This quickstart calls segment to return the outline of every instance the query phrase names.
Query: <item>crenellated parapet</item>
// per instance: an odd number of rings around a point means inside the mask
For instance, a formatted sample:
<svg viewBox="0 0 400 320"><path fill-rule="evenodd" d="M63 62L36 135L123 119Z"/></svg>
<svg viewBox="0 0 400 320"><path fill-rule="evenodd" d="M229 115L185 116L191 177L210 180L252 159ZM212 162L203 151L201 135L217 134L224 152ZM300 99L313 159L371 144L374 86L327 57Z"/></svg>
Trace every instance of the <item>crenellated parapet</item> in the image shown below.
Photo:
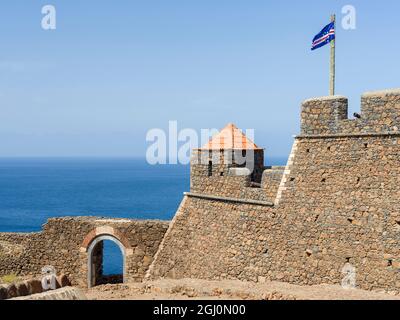
<svg viewBox="0 0 400 320"><path fill-rule="evenodd" d="M301 135L337 135L360 134L377 134L400 133L400 89L389 90L366 93L361 97L361 112L359 116L353 119L348 119L348 98L341 96L334 96L310 99L303 101L301 115Z"/></svg>
<svg viewBox="0 0 400 320"><path fill-rule="evenodd" d="M324 97L312 99L309 99L303 102L301 114L301 133L306 135L339 133L340 123L343 120L347 119L348 107L348 98L341 96L332 96L330 97Z"/></svg>

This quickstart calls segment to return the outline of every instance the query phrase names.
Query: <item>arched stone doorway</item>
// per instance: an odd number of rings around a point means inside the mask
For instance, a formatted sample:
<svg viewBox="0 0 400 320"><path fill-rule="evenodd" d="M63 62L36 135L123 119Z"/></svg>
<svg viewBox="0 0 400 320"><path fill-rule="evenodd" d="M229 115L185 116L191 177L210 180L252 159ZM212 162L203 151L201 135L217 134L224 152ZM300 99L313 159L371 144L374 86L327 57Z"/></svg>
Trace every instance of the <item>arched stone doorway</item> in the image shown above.
<svg viewBox="0 0 400 320"><path fill-rule="evenodd" d="M95 238L91 243L88 248L88 266L87 264L88 272L88 286L89 288L103 283L103 265L104 261L103 242L107 240L111 241L118 245L121 251L123 259L123 267L122 282L124 282L126 278L126 255L125 248L119 240L113 236L109 235L102 235Z"/></svg>
<svg viewBox="0 0 400 320"><path fill-rule="evenodd" d="M90 232L85 238L81 247L81 251L86 253L87 267L87 285L89 288L99 284L102 282L103 260L103 241L110 241L116 244L119 248L121 250L123 267L122 282L127 282L127 258L133 254L133 251L126 237L117 230L112 227L106 226L98 227Z"/></svg>

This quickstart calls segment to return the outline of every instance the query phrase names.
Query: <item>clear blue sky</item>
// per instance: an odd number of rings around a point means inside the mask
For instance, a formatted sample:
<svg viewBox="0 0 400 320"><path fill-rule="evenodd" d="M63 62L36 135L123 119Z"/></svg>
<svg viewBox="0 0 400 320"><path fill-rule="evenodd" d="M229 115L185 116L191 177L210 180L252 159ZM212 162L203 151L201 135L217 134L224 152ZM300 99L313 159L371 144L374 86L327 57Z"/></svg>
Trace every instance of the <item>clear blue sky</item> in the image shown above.
<svg viewBox="0 0 400 320"><path fill-rule="evenodd" d="M325 47L314 52L310 51L311 39L329 20L330 13L338 14L337 47L337 93L350 97L350 112L359 111L360 93L371 90L399 87L400 53L399 1L331 0L286 1L250 0L149 0L137 1L51 0L45 1L3 0L0 7L0 156L144 156L148 144L145 140L146 132L152 128L167 128L168 120L177 120L180 128L220 128L232 121L242 129L255 128L256 144L267 148L267 156L286 156L290 150L293 135L299 132L300 102L306 98L326 95L328 90L329 48ZM57 10L57 31L44 31L41 27L41 7L46 4L55 5ZM353 4L357 10L357 30L345 31L340 26L342 5Z"/></svg>

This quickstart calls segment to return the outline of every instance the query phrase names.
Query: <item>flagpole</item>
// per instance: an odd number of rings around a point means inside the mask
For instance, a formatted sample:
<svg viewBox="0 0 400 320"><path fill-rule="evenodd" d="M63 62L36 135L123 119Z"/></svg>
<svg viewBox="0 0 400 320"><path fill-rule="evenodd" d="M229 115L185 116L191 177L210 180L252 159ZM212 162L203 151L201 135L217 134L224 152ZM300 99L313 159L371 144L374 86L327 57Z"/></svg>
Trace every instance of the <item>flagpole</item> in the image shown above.
<svg viewBox="0 0 400 320"><path fill-rule="evenodd" d="M331 42L331 46L330 63L330 94L331 96L335 95L335 40L337 39L333 39ZM336 22L336 15L334 14L332 15L331 16L331 20L332 22ZM335 35L336 33L336 25L335 27Z"/></svg>

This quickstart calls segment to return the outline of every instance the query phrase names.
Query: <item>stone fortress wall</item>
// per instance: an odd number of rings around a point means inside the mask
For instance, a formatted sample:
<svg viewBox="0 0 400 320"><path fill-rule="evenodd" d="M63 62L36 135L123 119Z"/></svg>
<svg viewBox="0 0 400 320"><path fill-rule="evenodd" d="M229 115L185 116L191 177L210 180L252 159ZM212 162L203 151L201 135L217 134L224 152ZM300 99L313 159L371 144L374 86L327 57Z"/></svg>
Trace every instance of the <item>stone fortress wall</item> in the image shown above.
<svg viewBox="0 0 400 320"><path fill-rule="evenodd" d="M31 276L36 277L41 274L41 269L48 265L55 267L57 274L66 274L74 285L86 287L88 282L88 249L95 239L104 235L109 236L120 242L124 249L123 254L126 260L125 281L141 281L156 252L168 226L168 222L158 221L118 219L110 219L91 217L51 218L43 227L43 231L35 233L0 233L0 275L16 274L22 276Z"/></svg>
<svg viewBox="0 0 400 320"><path fill-rule="evenodd" d="M148 278L167 277L173 278L238 279L254 281L275 280L307 285L324 283L339 284L345 278L344 269L354 268L357 287L368 289L383 289L400 293L400 131L400 89L366 94L362 97L361 118L347 120L347 98L337 96L307 100L303 103L301 114L301 134L295 138L293 149L279 186L274 181L270 189L276 191L272 204L249 201L248 196L238 190L249 182L245 177L230 178L241 182L237 184L224 177L202 177L209 180L203 189L194 188L195 192L187 193L163 241L147 274ZM268 188L266 178L263 183L263 188Z"/></svg>
<svg viewBox="0 0 400 320"><path fill-rule="evenodd" d="M381 289L400 293L400 89L366 94L362 97L361 116L355 119L347 119L347 99L339 96L306 100L301 111L301 133L296 137L286 168L265 168L260 160L256 166L257 174L247 175L243 166L203 163L192 160L191 173L191 190L186 194L172 222L85 218L67 218L49 219L42 232L29 234L0 234L0 274L12 273L37 275L45 264L53 265L59 273L67 274L75 285L88 285L88 255L94 243L103 236L114 236L122 245L126 259L125 281L139 281L145 278L159 278L239 279L253 281L275 280L306 285L326 283L339 285L344 277L343 268L353 266L357 286L364 289Z"/></svg>
<svg viewBox="0 0 400 320"><path fill-rule="evenodd" d="M303 104L301 115L301 136L308 136L347 135L358 134L362 135L369 134L377 134L398 133L400 129L400 107L398 104L398 98L400 93L400 89L376 92L372 92L364 94L361 99L361 112L358 118L352 119L348 119L348 101L346 97L339 96L326 97L306 100Z"/></svg>
<svg viewBox="0 0 400 320"><path fill-rule="evenodd" d="M191 162L191 181L190 185L192 194L196 194L234 198L245 200L251 200L272 203L284 171L284 167L264 167L264 150L245 150L241 151L225 150L202 150L198 149L193 151ZM255 159L252 163L251 168L254 169L251 175L247 169L245 164L237 164L235 158L241 158L241 163L246 159L245 152L250 159Z"/></svg>

